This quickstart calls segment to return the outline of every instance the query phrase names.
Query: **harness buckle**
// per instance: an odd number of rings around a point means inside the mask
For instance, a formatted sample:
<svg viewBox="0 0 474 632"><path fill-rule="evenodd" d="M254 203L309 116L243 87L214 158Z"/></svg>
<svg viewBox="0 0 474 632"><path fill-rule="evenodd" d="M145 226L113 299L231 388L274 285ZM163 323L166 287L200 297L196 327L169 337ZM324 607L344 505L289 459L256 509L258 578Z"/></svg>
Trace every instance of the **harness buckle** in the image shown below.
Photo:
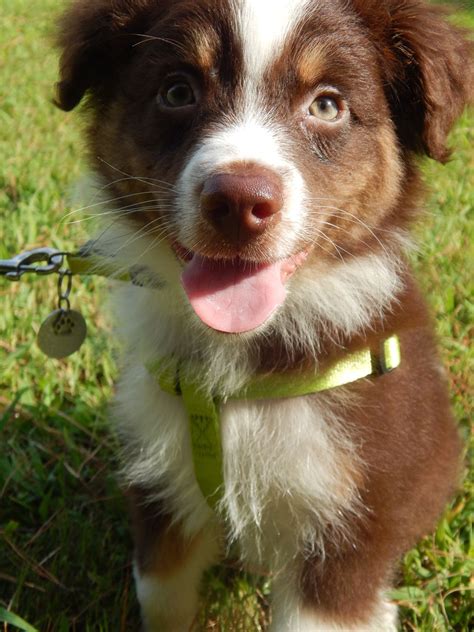
<svg viewBox="0 0 474 632"><path fill-rule="evenodd" d="M381 342L378 354L371 354L372 364L374 370L374 374L381 376L392 372L400 365L401 359L400 343L398 337L392 335L391 337Z"/></svg>

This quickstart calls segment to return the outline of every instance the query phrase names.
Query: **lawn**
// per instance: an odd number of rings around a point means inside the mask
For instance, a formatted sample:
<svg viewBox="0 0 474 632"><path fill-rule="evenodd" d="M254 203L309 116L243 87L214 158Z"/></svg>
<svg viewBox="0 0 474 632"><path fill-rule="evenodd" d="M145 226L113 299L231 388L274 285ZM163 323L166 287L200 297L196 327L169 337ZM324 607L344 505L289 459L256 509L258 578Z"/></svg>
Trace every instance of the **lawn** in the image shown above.
<svg viewBox="0 0 474 632"><path fill-rule="evenodd" d="M116 352L108 335L109 326L102 311L104 281L92 279L74 282L72 304L80 307L89 324L89 340L75 357L61 362L46 359L36 347L35 336L43 319L56 307L55 280L29 278L17 284L0 283L0 622L12 620L13 612L40 631L137 631L138 612L131 577L131 548L125 504L116 481L115 437L107 424L107 403L113 388ZM71 224L63 218L74 205L74 185L83 170L80 120L76 114L64 115L51 105L57 62L49 40L53 20L61 0L2 0L0 24L0 259L41 244L72 250L85 239L88 221ZM413 260L435 315L443 360L449 371L454 410L467 443L472 402L468 399L474 354L468 347L473 319L472 299L474 176L474 115L466 115L453 133L452 143L459 148L446 168L431 162L424 168L431 192L423 225L417 231L420 247ZM392 596L402 607L403 630L467 632L472 608L473 549L470 523L473 513L473 480L466 475L464 486L447 511L435 534L425 538L405 559L400 572L400 584ZM202 614L202 630L254 632L263 629L268 613L269 582L265 579L253 580L229 565L208 573L205 590L208 607ZM460 22L474 27L473 3L455 17ZM2 623L4 630L16 630L14 624Z"/></svg>

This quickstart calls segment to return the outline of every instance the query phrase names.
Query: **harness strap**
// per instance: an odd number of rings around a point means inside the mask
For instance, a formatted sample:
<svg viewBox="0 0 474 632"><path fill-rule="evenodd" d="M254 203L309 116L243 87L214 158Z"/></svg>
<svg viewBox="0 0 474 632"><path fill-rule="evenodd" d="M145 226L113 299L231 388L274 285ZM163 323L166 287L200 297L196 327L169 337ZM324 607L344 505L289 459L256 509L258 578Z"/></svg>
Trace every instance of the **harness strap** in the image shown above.
<svg viewBox="0 0 474 632"><path fill-rule="evenodd" d="M94 254L90 255L80 254L67 254L67 260L69 269L73 275L88 275L101 276L127 282L132 281L130 272L117 264L114 260L107 257L101 257Z"/></svg>
<svg viewBox="0 0 474 632"><path fill-rule="evenodd" d="M130 267L121 263L119 259L115 257L105 256L93 250L93 245L85 244L78 253L66 255L68 265L70 272L74 275L88 275L105 277L113 280L131 283L136 286L152 289L161 289L165 284L164 280L146 266L137 264Z"/></svg>
<svg viewBox="0 0 474 632"><path fill-rule="evenodd" d="M166 358L147 366L149 372L157 378L161 389L170 394L182 397L189 419L194 469L197 481L204 496L211 507L215 508L220 499L223 487L221 432L219 410L221 399L206 394L198 382L189 376L199 374L199 367L188 363L184 364L173 358ZM269 374L256 377L246 387L227 398L231 400L252 399L256 400L290 398L303 396L328 390L352 383L364 378L379 376L396 369L401 363L400 342L398 336L393 335L381 342L379 353L373 354L369 348L351 354L339 360L320 374L296 372L284 374Z"/></svg>

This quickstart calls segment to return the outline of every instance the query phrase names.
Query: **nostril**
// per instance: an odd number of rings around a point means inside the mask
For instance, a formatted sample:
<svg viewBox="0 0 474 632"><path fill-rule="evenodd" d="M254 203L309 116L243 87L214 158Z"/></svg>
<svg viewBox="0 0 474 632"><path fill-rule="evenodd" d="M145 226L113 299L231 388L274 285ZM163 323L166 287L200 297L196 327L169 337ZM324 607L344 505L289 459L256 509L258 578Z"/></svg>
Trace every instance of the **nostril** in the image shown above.
<svg viewBox="0 0 474 632"><path fill-rule="evenodd" d="M226 197L219 194L212 193L210 194L201 194L201 208L205 215L209 217L224 218L231 214L232 210L230 201L226 199Z"/></svg>
<svg viewBox="0 0 474 632"><path fill-rule="evenodd" d="M274 205L268 202L264 202L255 205L252 210L252 215L260 220L264 220L269 218L275 215L275 209Z"/></svg>

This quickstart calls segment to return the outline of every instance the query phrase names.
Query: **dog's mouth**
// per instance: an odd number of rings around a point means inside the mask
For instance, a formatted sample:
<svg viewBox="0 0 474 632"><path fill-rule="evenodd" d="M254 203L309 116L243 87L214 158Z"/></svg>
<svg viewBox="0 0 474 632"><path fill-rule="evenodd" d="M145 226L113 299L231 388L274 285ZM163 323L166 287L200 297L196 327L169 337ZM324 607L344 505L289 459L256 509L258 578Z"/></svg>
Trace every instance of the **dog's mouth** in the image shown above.
<svg viewBox="0 0 474 632"><path fill-rule="evenodd" d="M286 297L286 282L306 260L309 251L305 250L289 257L272 263L257 263L238 258L230 260L208 258L199 254L187 252L177 243L174 247L175 254L186 264L182 276L182 283L189 301L198 317L209 327L219 332L236 334L252 331L264 324L283 303Z"/></svg>

